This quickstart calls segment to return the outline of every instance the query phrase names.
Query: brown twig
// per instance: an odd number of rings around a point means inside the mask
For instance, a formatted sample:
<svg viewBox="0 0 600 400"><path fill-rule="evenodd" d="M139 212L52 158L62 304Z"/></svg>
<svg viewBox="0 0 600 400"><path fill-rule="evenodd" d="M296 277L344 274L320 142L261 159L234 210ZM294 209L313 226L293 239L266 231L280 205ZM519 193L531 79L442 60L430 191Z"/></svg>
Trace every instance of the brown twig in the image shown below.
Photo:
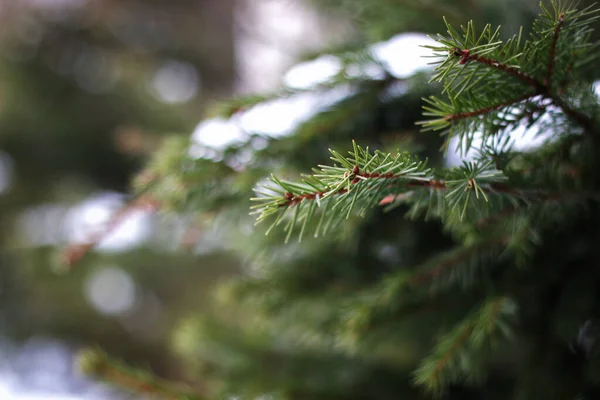
<svg viewBox="0 0 600 400"><path fill-rule="evenodd" d="M503 102L502 103L486 107L478 110L465 112L454 114L447 115L443 118L449 121L452 121L465 118L468 118L480 115L486 114L492 111L496 110L527 100L539 94L540 93L531 93L519 97L515 99Z"/></svg>
<svg viewBox="0 0 600 400"><path fill-rule="evenodd" d="M305 200L315 200L318 198L322 198L328 191L316 191L314 192L299 194L294 194L290 192L286 192L284 196L286 201L281 203L278 207L288 207L296 205ZM358 172L358 168L356 165L351 175L352 180L350 184L358 184L362 179L395 179L403 177L403 174L385 173L387 174L362 172ZM446 186L445 182L441 180L433 180L426 181L417 179L407 182L406 187L428 187L437 190L445 190ZM349 189L343 188L337 191L334 195L338 195L347 193Z"/></svg>
<svg viewBox="0 0 600 400"><path fill-rule="evenodd" d="M130 213L136 210L148 210L155 211L159 206L157 201L148 196L142 196L137 198L124 207L117 211L109 220L104 228L92 235L85 242L69 245L64 251L62 256L63 262L66 266L71 266L78 262L96 246L119 226Z"/></svg>
<svg viewBox="0 0 600 400"><path fill-rule="evenodd" d="M600 194L588 193L578 193L565 195L564 193L556 192L550 192L537 189L523 189L506 185L507 184L495 182L491 183L486 186L490 191L511 195L518 197L537 197L543 200L553 200L560 199L571 196L575 196L593 198L600 198ZM351 180L351 184L356 184L365 179L393 179L406 178L403 174L367 172L360 172L358 166L354 166L352 170L346 173ZM318 198L322 198L329 192L325 191L316 191L311 193L295 194L288 192L284 193L285 201L279 204L279 207L290 207L299 204L303 201L310 201ZM433 179L427 180L412 179L405 183L407 188L429 188L436 191L443 191L447 189L446 181ZM397 197L405 194L403 193L397 193L386 196L381 200L380 205L389 204ZM341 188L334 195L344 194L348 192L348 188ZM471 178L469 181L470 188L475 187L475 179Z"/></svg>
<svg viewBox="0 0 600 400"><path fill-rule="evenodd" d="M507 65L499 61L475 54L473 54L467 49L459 50L461 49L455 49L454 54L459 57L460 57L459 64L465 64L472 61L480 63L514 76L520 80L536 89L536 92L541 92L542 84L527 74L516 68Z"/></svg>

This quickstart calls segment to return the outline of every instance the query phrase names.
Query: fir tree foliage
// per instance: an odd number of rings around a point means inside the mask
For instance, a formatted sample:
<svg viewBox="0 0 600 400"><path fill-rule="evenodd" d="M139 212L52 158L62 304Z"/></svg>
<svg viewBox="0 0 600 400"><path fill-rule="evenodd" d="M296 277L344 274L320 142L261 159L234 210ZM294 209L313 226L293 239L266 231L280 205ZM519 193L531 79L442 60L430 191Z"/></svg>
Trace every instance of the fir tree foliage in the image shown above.
<svg viewBox="0 0 600 400"><path fill-rule="evenodd" d="M425 129L443 129L446 136L459 138L459 149L468 151L478 135L483 141L519 124L522 118L531 117L529 101L541 102L548 100L543 106L538 106L538 119L545 113L560 112L564 118L578 123L584 134L592 134L592 116L570 107L568 98L561 97L570 76L591 61L596 54L588 54L593 47L586 39L590 32L590 26L597 18L592 8L578 11L563 8L556 3L552 3L552 11L542 5L542 13L530 40L524 42L520 34L504 42L499 39L499 28L493 31L488 24L478 36L471 21L460 35L452 26L448 25L448 38L440 35L434 38L443 46L432 48L441 60L432 81L442 82L448 102L435 97L428 98L425 115L439 117L422 123ZM264 196L254 199L265 203L255 207L260 211L259 222L273 215L279 215L274 225L278 225L291 207L296 205L293 217L284 225L289 237L297 222L302 222L301 233L315 213L316 206L304 206L314 201L320 207L321 200L335 196L340 198L331 205L326 201L324 205L333 211L338 210L347 218L358 203L360 216L389 194L399 193L397 186L404 182L404 188L417 186L429 189L429 196L440 210L447 209L462 221L471 203L475 210L485 211L489 202L487 193L503 194L514 199L527 196L527 192L518 187L499 185L505 178L503 172L495 168L495 160L485 154L476 162L465 162L462 167L434 174L417 161L412 161L408 155L394 155L377 152L371 156L368 150L354 144L354 150L347 158L332 150L334 167L320 166L321 170L303 180L301 184L282 181L276 177L271 178L275 184L267 187L267 191L258 191ZM324 229L330 226L332 221L339 220L337 212L328 213L328 219ZM446 192L441 202L436 192L441 189ZM593 108L586 113L596 112L597 102ZM436 181L434 176L442 176L444 180ZM557 111L551 109L550 104L556 105ZM498 150L492 146L487 152Z"/></svg>
<svg viewBox="0 0 600 400"><path fill-rule="evenodd" d="M597 99L583 79L583 71L596 56L596 45L588 40L598 10L590 7L579 11L554 2L549 5L542 4L542 13L534 25L530 38L526 40L522 32L505 41L500 39L500 30L487 25L479 33L471 21L459 31L447 23L447 34L433 37L440 45L431 47L437 66L431 81L441 83L444 99L434 96L425 99L424 115L431 118L420 123L424 131L439 130L446 138L446 149L451 138L458 138L458 150L465 152L477 146L478 156L458 167L435 170L427 167L427 163L405 152L372 152L355 144L347 156L330 149L334 166L321 165L300 182L284 181L273 175L269 184L256 190L258 222L272 220L268 233L281 224L288 240L296 230L301 239L311 226L315 236L325 235L335 226L354 215L361 216L381 204L410 204L413 218L422 214L442 220L447 228L462 238L463 245L427 262L411 275L401 272L374 289L350 319L352 326L372 325L383 308L393 305L389 313L398 313L401 297L405 305L458 286L468 288L491 278L498 266L506 267L511 264L526 266L540 241L540 232L550 224L560 226L568 223L570 207L577 213L582 202L599 199L598 194L572 188L568 191L554 191L551 182L543 182L533 173L530 180L520 165L523 159L537 157L536 153L521 153L513 149L508 134L525 121L529 124L544 119L551 121L549 147L558 140L567 147L596 135L595 120L598 109ZM517 304L505 296L484 302L478 310L465 317L442 338L415 373L415 383L437 394L455 382L478 380L480 363L490 349L487 341L511 337L510 320L517 315ZM561 205L559 216L551 216L557 204ZM539 164L532 167L545 169Z"/></svg>
<svg viewBox="0 0 600 400"><path fill-rule="evenodd" d="M433 36L438 44L430 47L436 68L427 87L421 74L405 79L339 75L326 84L307 90L321 94L341 86L353 88L348 96L327 106L286 137L268 139L266 146L252 146L260 135L250 134L247 142L229 147L217 158L193 158L182 144L169 143L136 182L139 192L175 209L235 219L229 246L247 258L250 272L225 288L220 306L244 309L232 322L221 315L191 326L180 342L181 352L194 360L201 381L219 382L211 393L231 398L332 399L370 398L449 399L593 398L600 385L596 325L600 302L594 294L600 281L597 270L598 212L598 98L594 93L590 70L597 53L591 34L598 17L597 8L577 9L559 2L542 3L541 12L527 37L523 31L505 41L499 29L488 25L479 30L472 21L459 29L448 19L445 34ZM274 97L296 95L298 91L286 90L275 94L232 100L217 112L228 117ZM542 145L525 150L519 149L510 134L522 128L535 128L546 137ZM460 166L448 167L439 153L429 153L423 148L450 149L451 140L464 157ZM425 134L405 127L417 105L423 108L424 120L418 124ZM261 226L244 234L244 206ZM233 161L250 151L252 159L241 167ZM409 2L435 7L439 2ZM575 302L572 293L587 293Z"/></svg>

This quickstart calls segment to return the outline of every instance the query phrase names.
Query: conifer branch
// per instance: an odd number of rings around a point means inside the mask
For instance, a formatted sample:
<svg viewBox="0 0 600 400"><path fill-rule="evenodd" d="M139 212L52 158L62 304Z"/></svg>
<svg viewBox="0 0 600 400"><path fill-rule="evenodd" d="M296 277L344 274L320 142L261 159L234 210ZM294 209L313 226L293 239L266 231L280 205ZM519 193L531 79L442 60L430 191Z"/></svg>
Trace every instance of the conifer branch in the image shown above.
<svg viewBox="0 0 600 400"><path fill-rule="evenodd" d="M317 201L324 198L327 195L331 196L342 195L348 193L349 189L343 188L336 192L318 191L294 195L290 192L286 192L284 196L287 201L279 203L279 207L291 207L299 204L305 201ZM393 180L402 178L402 174L386 174L353 172L351 184L354 185L361 182L361 177L364 180ZM406 185L407 188L429 188L442 191L446 190L446 183L442 180L438 180L432 179L428 181L416 180L407 180ZM397 196L401 194L399 193L394 195ZM357 168L352 169L357 170Z"/></svg>
<svg viewBox="0 0 600 400"><path fill-rule="evenodd" d="M476 54L474 54L468 49L454 49L453 54L457 57L459 57L459 65L467 64L472 61L485 65L489 67L503 72L513 76L535 89L538 93L543 86L542 84L532 77L516 68L508 65L500 61Z"/></svg>
<svg viewBox="0 0 600 400"><path fill-rule="evenodd" d="M439 375L447 365L451 358L454 357L457 352L461 350L465 343L469 338L473 331L474 326L470 324L465 324L459 331L458 337L452 342L449 348L442 357L434 364L432 373L426 378L431 381L429 383L430 385L439 379Z"/></svg>
<svg viewBox="0 0 600 400"><path fill-rule="evenodd" d="M373 154L354 143L354 149L347 158L332 150L332 160L337 162L332 166L322 166L312 175L307 175L302 182L283 181L273 176L270 184L256 190L260 197L251 199L261 203L253 207L258 216L257 224L274 217L267 233L283 222L288 241L296 227L300 226L300 240L314 219L319 219L314 236L325 234L342 221L349 218L354 209L358 209L358 215L362 216L368 210L399 196L405 201L413 204L412 216L425 206L428 210L437 209L437 216L447 221L462 222L467 215L475 221L488 217L490 198L499 203L494 207L504 204L502 199L506 199L515 206L520 202L540 202L573 198L597 198L594 193L565 193L511 186L502 172L495 168L493 161L480 161L472 163L465 163L460 167L436 172L426 167L426 164L405 153L399 153L395 156L378 151ZM444 179L434 178L443 175Z"/></svg>
<svg viewBox="0 0 600 400"><path fill-rule="evenodd" d="M502 246L507 245L511 238L507 236L500 236L487 240L483 240L475 244L469 246L463 247L445 254L438 261L433 263L434 267L423 272L419 272L408 281L411 286L417 286L434 281L436 278L452 269L460 266L471 259L475 255L479 254L484 250L489 249L498 245Z"/></svg>
<svg viewBox="0 0 600 400"><path fill-rule="evenodd" d="M475 117L480 115L487 114L492 111L498 110L532 98L540 93L530 93L511 100L501 102L501 103L488 106L482 108L477 110L460 112L460 113L446 115L444 118L448 121L452 121L460 119L469 118Z"/></svg>
<svg viewBox="0 0 600 400"><path fill-rule="evenodd" d="M557 106L567 117L579 125L589 134L597 134L593 120L583 112L572 108L566 99L560 98L571 70L588 63L598 55L592 53L594 47L589 41L591 24L599 18L590 7L580 11L565 8L553 1L554 13L542 6L543 13L535 23L531 39L522 44L521 33L506 41L501 40L498 28L494 32L488 24L477 37L471 21L461 34L446 22L449 37L438 35L434 38L441 46L429 46L437 56L443 57L432 80L442 83L450 101L445 102L435 97L426 100L424 115L436 117L428 121L419 122L425 130L442 130L449 138L459 136L461 149L468 150L475 139L474 132L482 132L486 137L518 124L521 119L514 116L513 111L526 105L519 105L514 100L514 92L525 92L525 85L534 89L531 96L524 94L520 101L537 96L551 101L540 110L545 113L550 104ZM561 84L555 94L550 86ZM581 59L576 64L575 56Z"/></svg>
<svg viewBox="0 0 600 400"><path fill-rule="evenodd" d="M434 196L436 192L445 192L442 201L452 213L456 211L461 219L472 209L483 211L490 196L522 194L516 189L501 183L507 179L500 171L496 170L491 162L473 163L466 163L461 167L442 172L446 179L435 179L436 174L422 162L405 153L393 155L377 151L373 154L354 143L354 149L348 158L332 150L332 160L337 162L332 166L320 166L320 170L315 170L315 174L306 176L302 182L295 183L281 180L274 176L270 179L273 184L257 189L257 193L262 196L251 199L262 203L253 207L258 215L257 224L273 216L275 219L267 233L286 220L286 212L295 209L289 215L284 229L288 234L288 239L296 226L301 223L300 238L317 213L321 213L321 221L317 227L315 235L324 234L334 225L349 217L355 208L359 209L358 214L362 216L369 209L377 206L387 195L417 191L425 192L429 196Z"/></svg>
<svg viewBox="0 0 600 400"><path fill-rule="evenodd" d="M62 255L62 261L65 266L70 267L80 261L101 242L118 228L125 219L133 212L137 210L146 210L155 211L160 206L154 199L148 196L139 196L113 214L106 223L104 227L93 234L84 242L69 245L64 251Z"/></svg>
<svg viewBox="0 0 600 400"><path fill-rule="evenodd" d="M271 183L255 190L260 196L252 200L262 203L253 207L259 215L257 223L275 216L275 221L267 232L284 221L289 210L294 209L293 215L289 215L284 229L288 234L288 239L296 226L301 222L300 239L317 212L321 215L314 235L322 235L329 231L331 227L349 217L355 208L359 208L359 215L363 215L368 209L376 206L385 195L398 191L398 187L434 187L438 183L433 177L432 170L423 162L406 153L390 154L377 151L373 154L354 143L354 149L347 158L333 150L331 159L337 163L332 166L321 165L319 170L315 169L315 174L305 176L302 182L293 182L283 181L272 175Z"/></svg>
<svg viewBox="0 0 600 400"><path fill-rule="evenodd" d="M78 364L81 371L86 374L131 392L141 395L147 396L154 399L167 400L205 400L206 397L200 395L181 385L176 385L170 382L163 380L144 371L135 370L121 362L110 358L103 352L99 350L89 349L80 353L78 357Z"/></svg>
<svg viewBox="0 0 600 400"><path fill-rule="evenodd" d="M414 382L437 395L449 384L461 381L469 381L476 380L479 375L482 361L494 348L493 343L498 338L510 336L511 332L509 325L510 319L516 314L516 306L513 301L505 297L495 297L487 300L468 315L450 331L439 340L433 352L421 364L414 374ZM470 362L460 362L466 358Z"/></svg>

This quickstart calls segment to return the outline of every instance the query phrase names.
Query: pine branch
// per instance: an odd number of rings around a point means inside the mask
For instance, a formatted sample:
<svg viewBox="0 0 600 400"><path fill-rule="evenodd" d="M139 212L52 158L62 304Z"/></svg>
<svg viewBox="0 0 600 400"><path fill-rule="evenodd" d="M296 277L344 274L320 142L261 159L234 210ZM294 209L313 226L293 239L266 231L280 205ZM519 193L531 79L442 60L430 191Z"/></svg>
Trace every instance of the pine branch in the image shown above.
<svg viewBox="0 0 600 400"><path fill-rule="evenodd" d="M464 218L468 211L484 212L490 196L522 194L515 189L503 184L506 179L500 171L496 170L491 162L473 163L465 163L462 167L444 171L445 179L435 179L436 174L422 162L405 153L399 153L393 156L379 151L372 154L354 143L354 149L347 158L333 150L331 159L337 163L332 166L320 166L314 175L306 176L302 182L296 183L281 180L274 176L271 179L271 184L256 190L262 196L251 199L262 203L253 207L258 215L257 224L271 218L276 218L266 233L285 221L286 241L300 224L300 239L317 213L321 214L320 221L315 230L315 236L326 234L331 228L352 215L354 210L358 208L358 215L362 216L370 209L375 207L387 196L391 194L420 192L427 198L435 197L442 192L440 207L457 214L459 219Z"/></svg>
<svg viewBox="0 0 600 400"><path fill-rule="evenodd" d="M341 221L350 217L355 208L359 208L358 215L364 215L367 210L376 206L385 195L402 188L426 187L435 187L438 183L433 179L432 170L427 167L426 162L420 161L406 153L400 153L393 155L377 151L372 155L368 148L364 149L354 144L354 150L349 153L349 157L345 157L334 150L330 150L334 166L323 166L312 175L307 176L299 183L284 181L273 176L270 184L256 190L261 197L251 199L261 203L253 208L258 215L257 224L275 216L275 221L267 231L268 233L287 218L287 223L284 229L288 234L286 240L290 237L297 225L301 223L300 240L318 210L321 215L319 222L314 231L315 236L326 234L331 228Z"/></svg>
<svg viewBox="0 0 600 400"><path fill-rule="evenodd" d="M157 210L160 205L154 199L149 196L139 196L120 209L111 216L102 229L99 229L94 233L84 242L69 245L64 251L62 255L62 263L67 267L71 267L80 261L91 251L107 237L116 230L127 217L133 212L139 210L148 210L153 211Z"/></svg>
<svg viewBox="0 0 600 400"><path fill-rule="evenodd" d="M448 102L432 97L426 100L424 115L436 118L419 122L425 130L441 130L449 138L459 136L461 149L468 150L472 144L475 132L481 131L486 138L516 125L521 121L511 113L527 106L528 101L538 96L551 101L543 106L542 112L547 112L550 104L557 106L567 118L579 125L589 134L597 134L592 118L569 105L569 100L561 98L568 75L594 59L598 55L592 52L594 45L590 42L591 24L599 18L590 7L580 11L564 8L552 1L552 11L542 6L542 14L534 25L534 33L531 39L522 44L521 33L504 42L500 40L499 29L493 31L488 24L477 37L472 21L460 33L446 22L448 36L437 35L434 39L439 42L440 46L429 46L437 57L441 57L432 80L442 83ZM556 91L552 82L562 82ZM514 93L524 93L515 99Z"/></svg>
<svg viewBox="0 0 600 400"><path fill-rule="evenodd" d="M505 101L501 103L485 107L472 111L466 111L459 113L446 115L444 118L449 121L452 121L465 118L470 118L485 114L514 105L514 104L524 102L522 101L528 100L537 95L536 93L530 93L511 100Z"/></svg>
<svg viewBox="0 0 600 400"><path fill-rule="evenodd" d="M453 49L453 55L459 58L458 64L463 65L473 61L485 65L489 67L506 73L515 77L533 88L538 92L541 90L542 85L532 77L516 68L500 61L476 54L471 53L471 50L465 49Z"/></svg>
<svg viewBox="0 0 600 400"><path fill-rule="evenodd" d="M509 243L510 238L506 236L500 236L487 240L483 240L474 244L451 251L429 263L435 267L418 272L407 282L412 286L420 286L427 283L428 284L439 278L443 274L456 276L460 274L453 274L458 267L463 266L470 267L471 262L475 260L475 265L480 264L479 259L486 251L490 252L490 258L493 258L500 254L500 250L493 251L494 248L503 247ZM468 277L468 281L472 281L472 277ZM466 282L464 278L460 281Z"/></svg>
<svg viewBox="0 0 600 400"><path fill-rule="evenodd" d="M86 374L105 381L108 383L137 394L163 400L204 400L206 397L200 395L181 385L177 385L154 376L146 372L133 369L121 362L110 358L103 351L90 349L82 352L78 358L79 368Z"/></svg>
<svg viewBox="0 0 600 400"><path fill-rule="evenodd" d="M489 352L494 350L494 342L500 338L509 337L511 333L509 322L516 312L516 306L513 301L505 297L498 297L488 299L439 340L431 355L426 358L415 372L415 383L435 394L440 394L448 384L464 381L478 381L481 365ZM465 359L470 361L465 363Z"/></svg>
<svg viewBox="0 0 600 400"><path fill-rule="evenodd" d="M502 234L453 249L432 257L424 263L411 270L403 269L395 272L384 278L382 282L364 291L346 317L346 326L354 336L359 336L363 331L387 324L391 321L407 316L415 307L419 309L430 304L432 300L456 290L469 290L485 276L489 275L499 261L504 261L514 256L515 252L507 252L516 238Z"/></svg>
<svg viewBox="0 0 600 400"><path fill-rule="evenodd" d="M362 216L370 209L390 201L390 195L412 204L409 214L414 218L424 210L451 225L461 223L466 220L477 221L488 217L490 210L505 208L506 202L516 208L520 203L530 204L551 201L562 201L573 198L598 198L595 193L571 192L566 193L512 186L502 172L496 169L493 161L480 160L476 162L464 163L461 167L435 172L424 163L405 153L399 153L394 156L378 151L372 154L354 143L354 150L346 157L333 150L331 159L337 162L332 166L322 166L312 175L307 175L302 182L283 181L273 175L270 184L256 190L260 196L251 200L262 203L252 207L258 215L257 223L273 218L273 222L267 230L267 234L283 223L287 241L298 227L300 241L308 229L314 229L314 236L324 235L344 220L355 214ZM319 224L314 228L308 228L316 218ZM444 174L444 179L434 178Z"/></svg>

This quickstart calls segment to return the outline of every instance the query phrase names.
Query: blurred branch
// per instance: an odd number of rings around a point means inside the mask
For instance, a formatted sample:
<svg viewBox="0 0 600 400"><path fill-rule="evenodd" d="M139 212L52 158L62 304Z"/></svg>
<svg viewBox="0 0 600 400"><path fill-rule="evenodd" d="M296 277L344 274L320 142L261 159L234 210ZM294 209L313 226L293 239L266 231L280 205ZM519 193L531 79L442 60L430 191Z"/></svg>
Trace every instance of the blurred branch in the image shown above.
<svg viewBox="0 0 600 400"><path fill-rule="evenodd" d="M131 212L144 209L155 210L158 208L158 203L148 196L140 196L116 212L111 217L103 229L99 230L89 238L86 242L82 243L72 244L65 249L62 255L62 260L63 264L69 267L80 261L86 255L104 239L116 229Z"/></svg>
<svg viewBox="0 0 600 400"><path fill-rule="evenodd" d="M205 397L193 392L188 388L182 385L176 385L167 382L147 372L134 369L119 361L112 359L102 351L94 349L88 349L79 354L78 361L80 370L87 375L103 380L109 383L130 391L156 398L167 400L204 400Z"/></svg>

